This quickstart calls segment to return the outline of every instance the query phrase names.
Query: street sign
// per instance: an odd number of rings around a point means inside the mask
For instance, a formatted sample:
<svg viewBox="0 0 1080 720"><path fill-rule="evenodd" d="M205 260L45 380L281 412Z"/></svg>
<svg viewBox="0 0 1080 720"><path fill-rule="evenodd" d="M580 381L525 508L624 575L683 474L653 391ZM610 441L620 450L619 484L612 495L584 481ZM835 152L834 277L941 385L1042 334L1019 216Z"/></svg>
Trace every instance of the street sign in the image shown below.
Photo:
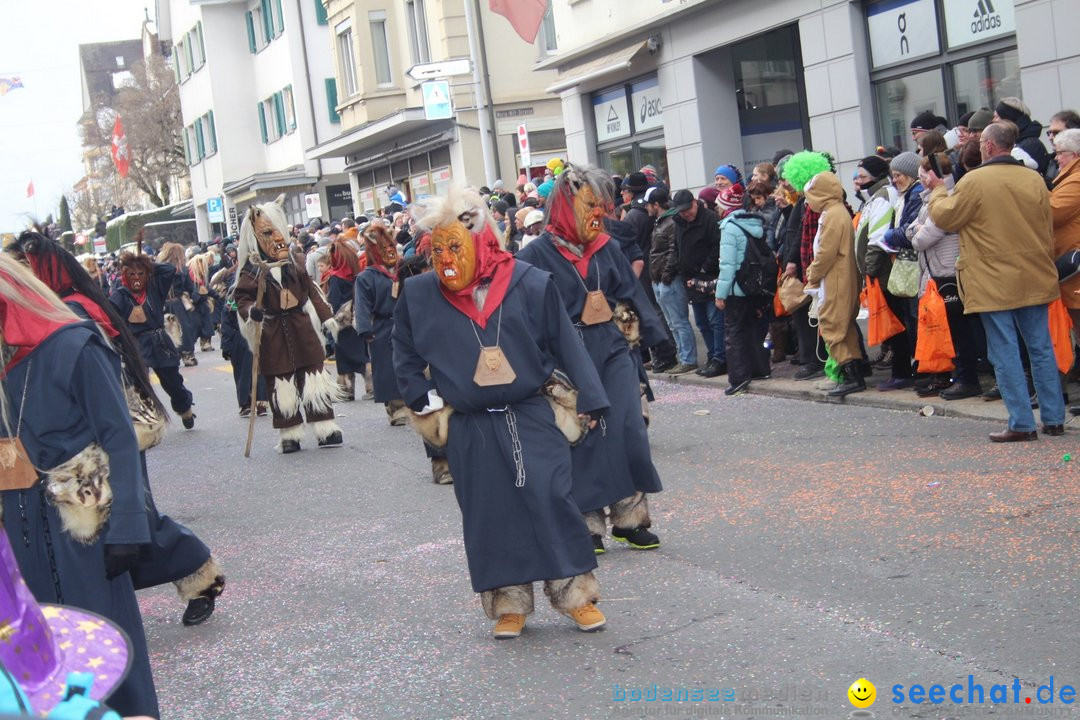
<svg viewBox="0 0 1080 720"><path fill-rule="evenodd" d="M304 195L306 216L309 220L322 217L321 196L317 193L313 193Z"/></svg>
<svg viewBox="0 0 1080 720"><path fill-rule="evenodd" d="M449 81L443 80L435 80L423 83L421 86L426 120L450 119L454 115L451 102Z"/></svg>
<svg viewBox="0 0 1080 720"><path fill-rule="evenodd" d="M225 216L222 198L218 197L211 197L207 199L207 205L208 221L212 223L221 223L225 222Z"/></svg>
<svg viewBox="0 0 1080 720"><path fill-rule="evenodd" d="M409 77L418 82L435 79L468 74L472 73L472 64L470 58L460 58L437 62L414 65L406 73Z"/></svg>
<svg viewBox="0 0 1080 720"><path fill-rule="evenodd" d="M531 166L531 153L526 125L522 124L517 127L517 134L521 164L526 169Z"/></svg>

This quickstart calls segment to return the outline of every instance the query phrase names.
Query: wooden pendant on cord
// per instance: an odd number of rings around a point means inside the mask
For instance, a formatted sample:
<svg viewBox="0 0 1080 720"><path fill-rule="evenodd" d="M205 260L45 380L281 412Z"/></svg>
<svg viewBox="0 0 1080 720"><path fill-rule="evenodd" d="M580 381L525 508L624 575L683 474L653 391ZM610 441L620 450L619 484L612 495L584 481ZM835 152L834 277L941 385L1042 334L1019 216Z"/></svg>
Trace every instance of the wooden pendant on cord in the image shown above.
<svg viewBox="0 0 1080 720"><path fill-rule="evenodd" d="M480 353L474 375L474 382L481 387L511 384L517 377L500 347L493 347L481 347Z"/></svg>
<svg viewBox="0 0 1080 720"><path fill-rule="evenodd" d="M609 322L613 316L612 310L602 290L588 291L581 316L581 322L586 325L594 325Z"/></svg>
<svg viewBox="0 0 1080 720"><path fill-rule="evenodd" d="M23 490L31 487L37 482L37 473L20 439L16 438L0 438L0 490Z"/></svg>
<svg viewBox="0 0 1080 720"><path fill-rule="evenodd" d="M128 320L129 323L138 324L147 322L147 317L142 305L135 305L132 309L129 315Z"/></svg>
<svg viewBox="0 0 1080 720"><path fill-rule="evenodd" d="M400 288L400 284L398 280L394 280L392 284L391 295L392 299L397 299L399 295Z"/></svg>

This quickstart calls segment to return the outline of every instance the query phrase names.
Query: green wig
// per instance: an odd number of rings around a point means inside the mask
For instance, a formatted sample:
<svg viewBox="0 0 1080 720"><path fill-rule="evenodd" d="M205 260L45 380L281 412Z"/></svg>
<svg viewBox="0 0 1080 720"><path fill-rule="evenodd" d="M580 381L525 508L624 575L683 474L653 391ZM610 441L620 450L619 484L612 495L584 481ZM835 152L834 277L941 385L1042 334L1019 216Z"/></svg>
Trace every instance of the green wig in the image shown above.
<svg viewBox="0 0 1080 720"><path fill-rule="evenodd" d="M832 170L831 164L828 158L822 153L810 151L801 151L788 158L783 168L783 179L790 183L799 193L803 193L808 182L817 174Z"/></svg>

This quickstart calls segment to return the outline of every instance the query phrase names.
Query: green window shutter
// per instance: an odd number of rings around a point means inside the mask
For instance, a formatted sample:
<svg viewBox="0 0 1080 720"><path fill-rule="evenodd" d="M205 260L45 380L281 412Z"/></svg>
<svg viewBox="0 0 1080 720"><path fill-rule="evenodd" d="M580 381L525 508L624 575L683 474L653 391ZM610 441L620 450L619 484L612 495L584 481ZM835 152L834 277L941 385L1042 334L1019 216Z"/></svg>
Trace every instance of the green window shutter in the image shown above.
<svg viewBox="0 0 1080 720"><path fill-rule="evenodd" d="M321 0L315 0L315 11L317 24L323 25L327 25L328 21L326 9Z"/></svg>
<svg viewBox="0 0 1080 720"><path fill-rule="evenodd" d="M276 92L273 97L275 108L275 117L277 124L279 137L286 134L286 127L283 96L281 92Z"/></svg>
<svg viewBox="0 0 1080 720"><path fill-rule="evenodd" d="M205 142L202 117L195 120L194 128L196 144L197 156L200 161L206 156L205 147Z"/></svg>
<svg viewBox="0 0 1080 720"><path fill-rule="evenodd" d="M264 111L264 105L261 101L257 106L262 140L264 144L268 144L267 120Z"/></svg>
<svg viewBox="0 0 1080 720"><path fill-rule="evenodd" d="M284 20L281 0L274 0L274 3L276 11L275 20L276 18L276 28L275 37L276 37L282 34L284 30Z"/></svg>
<svg viewBox="0 0 1080 720"><path fill-rule="evenodd" d="M340 124L340 116L336 110L336 107L338 103L336 83L336 78L325 78L325 84L330 122L336 124Z"/></svg>
<svg viewBox="0 0 1080 720"><path fill-rule="evenodd" d="M216 134L216 129L214 121L214 115L213 110L210 110L207 115L207 123L209 130L209 138L211 150L212 153L216 153L218 149Z"/></svg>
<svg viewBox="0 0 1080 720"><path fill-rule="evenodd" d="M270 3L270 0L260 0L263 29L265 41L268 45L275 36L273 26L273 21Z"/></svg>
<svg viewBox="0 0 1080 720"><path fill-rule="evenodd" d="M251 12L246 12L245 15L248 38L249 46L249 51L253 54L257 52L257 47L255 38L253 17Z"/></svg>
<svg viewBox="0 0 1080 720"><path fill-rule="evenodd" d="M178 46L174 46L172 56L174 75L175 80L177 84L180 84L181 78L179 63L179 55Z"/></svg>
<svg viewBox="0 0 1080 720"><path fill-rule="evenodd" d="M192 165L190 148L189 147L189 139L186 127L182 133L184 150L185 161L189 166Z"/></svg>

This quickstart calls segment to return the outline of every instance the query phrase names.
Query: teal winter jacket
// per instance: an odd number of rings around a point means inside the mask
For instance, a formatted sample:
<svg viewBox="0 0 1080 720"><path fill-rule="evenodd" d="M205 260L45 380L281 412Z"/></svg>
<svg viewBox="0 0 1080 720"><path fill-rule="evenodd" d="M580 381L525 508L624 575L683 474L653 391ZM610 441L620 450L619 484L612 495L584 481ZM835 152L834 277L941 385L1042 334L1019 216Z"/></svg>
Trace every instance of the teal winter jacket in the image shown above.
<svg viewBox="0 0 1080 720"><path fill-rule="evenodd" d="M720 222L721 236L719 258L719 276L715 294L717 299L726 299L730 296L745 297L744 293L735 280L735 276L745 257L748 235L760 239L764 234L764 225L760 215L741 210L726 215Z"/></svg>

